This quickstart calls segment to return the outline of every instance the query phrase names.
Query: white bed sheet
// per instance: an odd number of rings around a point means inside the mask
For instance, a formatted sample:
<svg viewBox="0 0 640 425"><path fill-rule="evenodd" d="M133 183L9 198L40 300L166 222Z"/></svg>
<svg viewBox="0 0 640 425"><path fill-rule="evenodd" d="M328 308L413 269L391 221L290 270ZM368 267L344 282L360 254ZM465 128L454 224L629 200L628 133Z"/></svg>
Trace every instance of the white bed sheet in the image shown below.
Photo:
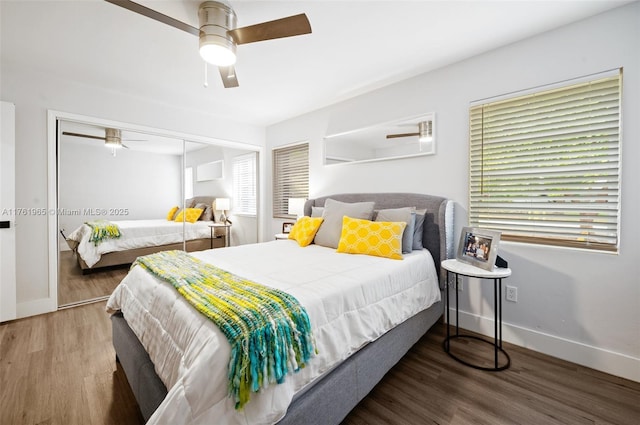
<svg viewBox="0 0 640 425"><path fill-rule="evenodd" d="M68 238L78 242L77 252L90 268L100 260L102 254L132 249L183 242L183 223L171 221L164 219L154 219L152 220L134 220L112 221L121 230L121 237L116 239L106 239L97 245L89 241L91 234L91 227L84 224L70 234ZM211 233L209 226L213 221L198 221L194 223L184 222L184 235L186 240L190 240L210 237Z"/></svg>
<svg viewBox="0 0 640 425"><path fill-rule="evenodd" d="M168 389L168 395L150 419L148 424L273 424L283 417L294 395L372 340L441 299L436 271L430 253L424 250L405 255L404 261L361 255L339 254L335 250L313 245L301 249L295 241L285 240L192 253L197 257L215 264L219 267L254 281L286 291L296 297L307 309L319 352L303 370L287 376L284 383L272 386L255 393L242 411L235 411L232 400L228 398L226 373L230 350L228 341L216 326L188 304L172 286L154 277L139 267L134 268L116 289L107 303L108 311L121 311L149 354L158 374Z"/></svg>

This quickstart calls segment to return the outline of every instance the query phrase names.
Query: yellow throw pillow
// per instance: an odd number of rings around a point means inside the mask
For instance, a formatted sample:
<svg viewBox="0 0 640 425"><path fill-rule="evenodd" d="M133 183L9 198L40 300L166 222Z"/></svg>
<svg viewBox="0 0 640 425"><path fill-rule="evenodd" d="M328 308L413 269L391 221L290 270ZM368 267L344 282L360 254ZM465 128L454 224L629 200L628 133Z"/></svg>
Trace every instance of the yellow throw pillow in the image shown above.
<svg viewBox="0 0 640 425"><path fill-rule="evenodd" d="M341 235L338 246L337 252L356 254L363 254L394 259L402 259L402 240L403 232L407 224L404 222L376 222L360 219L355 219L344 215Z"/></svg>
<svg viewBox="0 0 640 425"><path fill-rule="evenodd" d="M191 223L195 223L203 212L203 210L198 208L186 208L180 212L174 221L179 222L185 221L186 216L186 221Z"/></svg>
<svg viewBox="0 0 640 425"><path fill-rule="evenodd" d="M292 228L288 238L296 240L301 247L308 246L313 240L319 228L323 221L323 217L312 217L304 216L299 219Z"/></svg>
<svg viewBox="0 0 640 425"><path fill-rule="evenodd" d="M173 206L167 214L166 219L169 221L173 221L177 211L179 210L179 207L177 206Z"/></svg>

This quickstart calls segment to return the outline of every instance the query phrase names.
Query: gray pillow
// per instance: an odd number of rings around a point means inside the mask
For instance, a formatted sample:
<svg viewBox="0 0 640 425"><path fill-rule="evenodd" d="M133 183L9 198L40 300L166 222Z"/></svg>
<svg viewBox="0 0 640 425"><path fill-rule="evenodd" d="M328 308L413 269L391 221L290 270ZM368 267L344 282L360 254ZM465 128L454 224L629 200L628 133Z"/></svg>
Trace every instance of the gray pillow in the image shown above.
<svg viewBox="0 0 640 425"><path fill-rule="evenodd" d="M375 221L382 222L403 222L408 223L403 232L402 245L402 253L411 253L413 248L413 244L415 221L415 215L410 207L406 207L402 208L388 209L379 210Z"/></svg>
<svg viewBox="0 0 640 425"><path fill-rule="evenodd" d="M324 209L325 208L321 207L312 206L311 218L312 217L322 217L324 210Z"/></svg>
<svg viewBox="0 0 640 425"><path fill-rule="evenodd" d="M423 249L423 241L422 239L423 235L424 221L425 215L417 213L415 215L416 219L413 237L413 250L419 250Z"/></svg>
<svg viewBox="0 0 640 425"><path fill-rule="evenodd" d="M324 219L314 239L315 244L331 248L337 248L340 239L342 228L343 217L346 216L353 218L370 220L374 209L374 202L344 203L329 198L325 202L322 216Z"/></svg>
<svg viewBox="0 0 640 425"><path fill-rule="evenodd" d="M213 218L211 206L204 203L197 203L194 208L202 209L204 211L201 215L198 220L205 221L211 221Z"/></svg>

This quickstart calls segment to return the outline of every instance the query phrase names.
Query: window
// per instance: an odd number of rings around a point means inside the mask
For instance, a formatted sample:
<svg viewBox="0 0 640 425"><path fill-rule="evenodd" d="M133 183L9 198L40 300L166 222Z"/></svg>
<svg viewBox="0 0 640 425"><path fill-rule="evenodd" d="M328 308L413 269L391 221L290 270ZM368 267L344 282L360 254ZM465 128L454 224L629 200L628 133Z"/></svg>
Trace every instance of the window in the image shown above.
<svg viewBox="0 0 640 425"><path fill-rule="evenodd" d="M502 231L502 239L516 241L610 251L617 251L619 214L620 112L621 69L578 83L476 105L470 107L470 225Z"/></svg>
<svg viewBox="0 0 640 425"><path fill-rule="evenodd" d="M256 162L256 152L250 153L234 157L232 163L233 185L233 210L234 214L256 215L257 207L256 171L257 167Z"/></svg>
<svg viewBox="0 0 640 425"><path fill-rule="evenodd" d="M292 218L288 213L288 198L308 198L309 180L309 152L308 143L303 143L273 150L273 218Z"/></svg>

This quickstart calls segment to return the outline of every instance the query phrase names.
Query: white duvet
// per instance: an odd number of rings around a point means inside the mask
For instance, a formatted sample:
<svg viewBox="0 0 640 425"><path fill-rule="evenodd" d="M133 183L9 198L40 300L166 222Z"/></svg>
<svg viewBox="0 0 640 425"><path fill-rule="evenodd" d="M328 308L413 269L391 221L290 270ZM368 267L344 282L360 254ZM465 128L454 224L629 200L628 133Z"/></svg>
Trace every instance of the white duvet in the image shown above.
<svg viewBox="0 0 640 425"><path fill-rule="evenodd" d="M102 254L132 249L183 242L183 223L159 219L151 220L133 220L113 221L112 223L117 224L121 232L121 237L116 239L106 239L97 245L89 241L91 234L91 228L85 223L70 234L68 238L78 242L77 252L90 268L100 260ZM209 227L210 221L197 221L194 223L184 222L184 236L186 240L190 240L210 237L211 231Z"/></svg>
<svg viewBox="0 0 640 425"><path fill-rule="evenodd" d="M168 395L150 419L148 424L273 424L283 417L294 395L370 341L375 340L393 327L440 300L437 276L431 255L425 249L406 255L403 261L362 255L341 254L332 249L312 245L301 249L295 241L284 240L192 253L197 257L245 278L286 291L296 297L307 309L319 352L304 369L287 376L285 382L253 393L248 404L240 411L234 410L234 404L227 394L226 374L231 346L216 326L187 303L172 286L154 277L138 266L130 271L111 296L107 304L107 311L121 311L151 357L157 373L168 389Z"/></svg>

